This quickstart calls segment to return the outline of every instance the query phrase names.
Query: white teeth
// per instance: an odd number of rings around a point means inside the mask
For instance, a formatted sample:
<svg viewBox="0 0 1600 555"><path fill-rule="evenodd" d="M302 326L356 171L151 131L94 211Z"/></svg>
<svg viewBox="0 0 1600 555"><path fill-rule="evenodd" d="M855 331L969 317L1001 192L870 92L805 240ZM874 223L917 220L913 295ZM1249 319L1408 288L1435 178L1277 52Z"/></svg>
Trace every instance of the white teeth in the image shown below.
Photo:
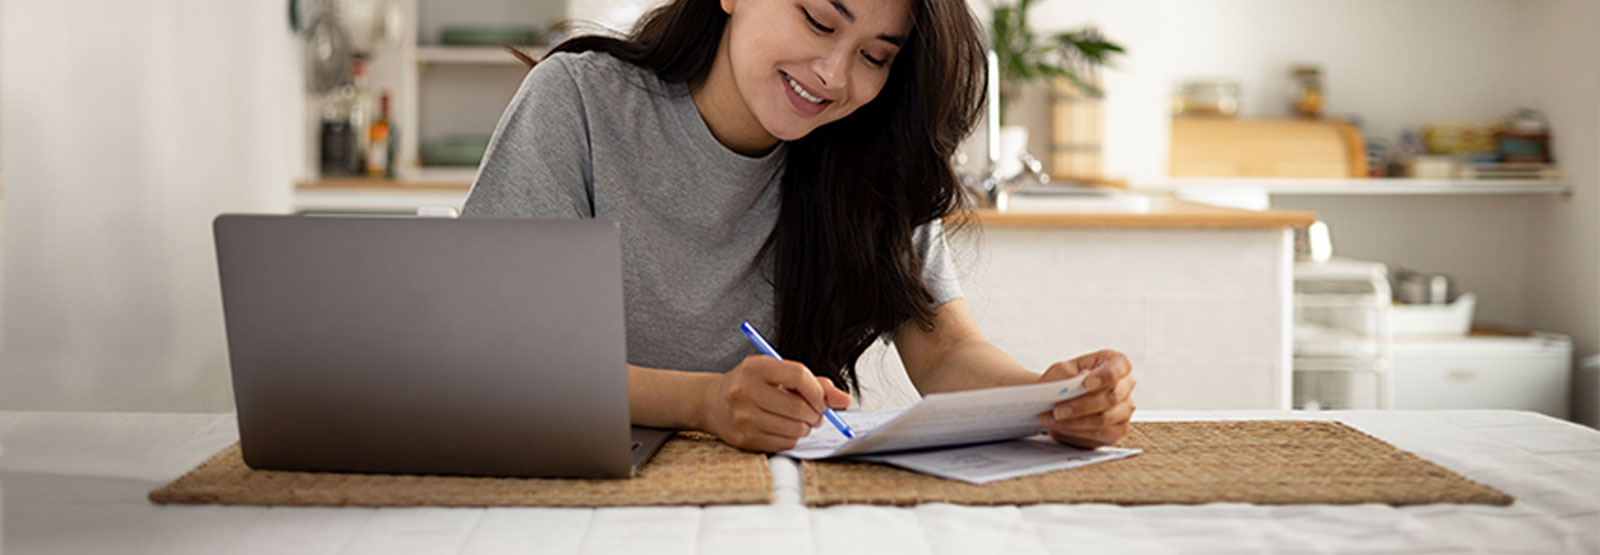
<svg viewBox="0 0 1600 555"><path fill-rule="evenodd" d="M818 105L824 101L810 94L794 80L785 74L785 78L789 86L800 96L807 101Z"/></svg>

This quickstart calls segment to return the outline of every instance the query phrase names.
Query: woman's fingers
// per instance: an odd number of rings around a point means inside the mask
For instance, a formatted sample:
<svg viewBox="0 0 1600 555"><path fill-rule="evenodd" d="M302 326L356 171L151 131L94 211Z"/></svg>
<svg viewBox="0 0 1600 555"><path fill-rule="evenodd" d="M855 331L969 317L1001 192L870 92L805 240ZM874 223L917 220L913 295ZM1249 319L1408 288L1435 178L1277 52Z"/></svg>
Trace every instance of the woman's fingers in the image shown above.
<svg viewBox="0 0 1600 555"><path fill-rule="evenodd" d="M824 391L826 406L830 408L839 409L843 409L848 408L852 401L851 396L846 392L838 388L828 378L819 376L815 378Z"/></svg>
<svg viewBox="0 0 1600 555"><path fill-rule="evenodd" d="M797 439L808 435L816 426L820 425L820 416L816 422L797 420L786 415L760 410L749 413L749 425L754 428L764 433L791 439Z"/></svg>
<svg viewBox="0 0 1600 555"><path fill-rule="evenodd" d="M1052 410L1053 419L1063 420L1078 416L1087 415L1102 412L1128 399L1137 382L1135 377L1127 376L1117 382L1116 386L1057 403Z"/></svg>
<svg viewBox="0 0 1600 555"><path fill-rule="evenodd" d="M1043 382L1052 381L1063 380L1074 377L1083 372L1085 370L1080 367L1076 359L1069 361L1062 361L1054 363L1044 372L1039 381Z"/></svg>
<svg viewBox="0 0 1600 555"><path fill-rule="evenodd" d="M811 423L818 423L821 419L821 413L794 391L769 384L752 388L751 399L755 406L763 411L795 421Z"/></svg>
<svg viewBox="0 0 1600 555"><path fill-rule="evenodd" d="M761 430L751 429L728 436L722 438L732 445L746 450L762 452L773 452L782 451L794 448L797 443L798 438L775 434L767 433Z"/></svg>
<svg viewBox="0 0 1600 555"><path fill-rule="evenodd" d="M1098 417L1103 419L1102 423L1086 428L1075 428L1058 425L1052 426L1047 426L1047 431L1051 437L1062 443L1083 448L1093 448L1114 444L1125 436L1130 427L1132 409L1130 405L1127 419L1116 420L1111 417ZM1109 411L1103 415L1113 413Z"/></svg>
<svg viewBox="0 0 1600 555"><path fill-rule="evenodd" d="M1130 399L1124 401L1104 411L1060 420L1052 418L1048 412L1040 415L1041 425L1053 431L1072 434L1092 434L1099 430L1125 425L1130 419L1137 406Z"/></svg>
<svg viewBox="0 0 1600 555"><path fill-rule="evenodd" d="M1132 415L1136 408L1131 399L1131 393L1138 381L1131 375L1132 364L1124 354L1115 351L1105 350L1078 357L1067 363L1059 363L1050 369L1062 375L1073 369L1089 369L1083 385L1090 393L1060 403L1038 416L1039 422L1053 438L1065 444L1087 448L1113 444L1126 435L1129 429Z"/></svg>
<svg viewBox="0 0 1600 555"><path fill-rule="evenodd" d="M826 388L800 364L763 356L750 356L721 378L709 399L705 427L732 445L751 450L770 451L788 449L822 422L821 411L827 398ZM838 391L834 396L842 398L844 404L848 404L848 396Z"/></svg>
<svg viewBox="0 0 1600 555"><path fill-rule="evenodd" d="M771 364L760 365L760 377L769 384L792 391L812 407L812 411L819 414L826 406L825 393L822 385L818 383L815 376L803 365L793 361L779 361L773 359Z"/></svg>
<svg viewBox="0 0 1600 555"><path fill-rule="evenodd" d="M1083 382L1085 389L1092 392L1108 388L1130 374L1132 370L1131 361L1121 352L1105 350L1081 357L1077 364L1081 367L1090 368L1090 372Z"/></svg>

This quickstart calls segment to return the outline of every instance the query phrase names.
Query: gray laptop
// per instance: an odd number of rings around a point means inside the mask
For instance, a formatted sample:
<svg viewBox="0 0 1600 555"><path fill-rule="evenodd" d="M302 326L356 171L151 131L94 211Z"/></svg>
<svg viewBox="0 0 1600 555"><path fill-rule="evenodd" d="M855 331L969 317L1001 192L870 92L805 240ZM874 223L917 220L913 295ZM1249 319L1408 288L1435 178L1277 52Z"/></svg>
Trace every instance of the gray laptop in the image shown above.
<svg viewBox="0 0 1600 555"><path fill-rule="evenodd" d="M620 243L616 225L591 219L562 221L372 217L224 215L213 221L243 459L252 469L537 477L623 477L632 475L670 436L669 431L629 426Z"/></svg>

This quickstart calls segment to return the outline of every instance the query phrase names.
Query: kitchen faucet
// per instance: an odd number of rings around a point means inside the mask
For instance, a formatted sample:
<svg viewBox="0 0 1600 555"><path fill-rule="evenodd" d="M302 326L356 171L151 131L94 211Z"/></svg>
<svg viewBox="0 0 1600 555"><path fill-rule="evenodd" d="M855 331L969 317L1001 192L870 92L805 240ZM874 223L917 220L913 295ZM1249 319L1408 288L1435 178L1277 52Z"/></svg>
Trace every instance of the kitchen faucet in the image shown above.
<svg viewBox="0 0 1600 555"><path fill-rule="evenodd" d="M1019 150L1018 157L1022 164L1022 170L1014 175L1001 176L999 133L1000 124L998 60L995 52L991 49L987 54L986 135L987 163L983 175L975 175L965 172L958 172L963 186L978 199L980 207L992 208L998 211L1005 211L1011 194L1030 178L1041 184L1048 184L1051 178L1043 171L1041 162L1029 153ZM965 154L957 154L957 165L966 165Z"/></svg>

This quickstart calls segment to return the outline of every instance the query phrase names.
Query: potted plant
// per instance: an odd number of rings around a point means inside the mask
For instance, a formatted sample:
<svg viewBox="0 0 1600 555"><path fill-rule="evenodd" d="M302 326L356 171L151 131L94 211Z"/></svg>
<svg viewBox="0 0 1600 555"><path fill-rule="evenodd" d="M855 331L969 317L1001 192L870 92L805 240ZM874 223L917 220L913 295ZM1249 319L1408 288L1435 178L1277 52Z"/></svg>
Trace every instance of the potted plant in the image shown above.
<svg viewBox="0 0 1600 555"><path fill-rule="evenodd" d="M1028 21L1028 10L1039 0L1017 0L1013 2L993 3L990 30L991 46L998 59L1002 111L1005 103L1015 99L1021 86L1029 83L1064 78L1088 95L1098 97L1104 92L1080 72L1088 72L1099 66L1106 65L1112 55L1125 53L1121 46L1103 38L1095 28L1088 28L1057 33L1042 37L1034 32Z"/></svg>
<svg viewBox="0 0 1600 555"><path fill-rule="evenodd" d="M1037 34L1028 22L1028 10L1039 0L991 1L990 40L997 59L999 98L989 100L998 103L1001 123L1007 106L1017 99L1023 86L1038 82L1050 83L1062 79L1072 84L1077 92L1096 99L1104 93L1092 78L1093 69L1107 64L1113 55L1125 53L1121 46L1104 38L1093 27L1044 35ZM1027 126L1007 125L1000 130L1000 150L1003 164L1011 167L1027 142Z"/></svg>

